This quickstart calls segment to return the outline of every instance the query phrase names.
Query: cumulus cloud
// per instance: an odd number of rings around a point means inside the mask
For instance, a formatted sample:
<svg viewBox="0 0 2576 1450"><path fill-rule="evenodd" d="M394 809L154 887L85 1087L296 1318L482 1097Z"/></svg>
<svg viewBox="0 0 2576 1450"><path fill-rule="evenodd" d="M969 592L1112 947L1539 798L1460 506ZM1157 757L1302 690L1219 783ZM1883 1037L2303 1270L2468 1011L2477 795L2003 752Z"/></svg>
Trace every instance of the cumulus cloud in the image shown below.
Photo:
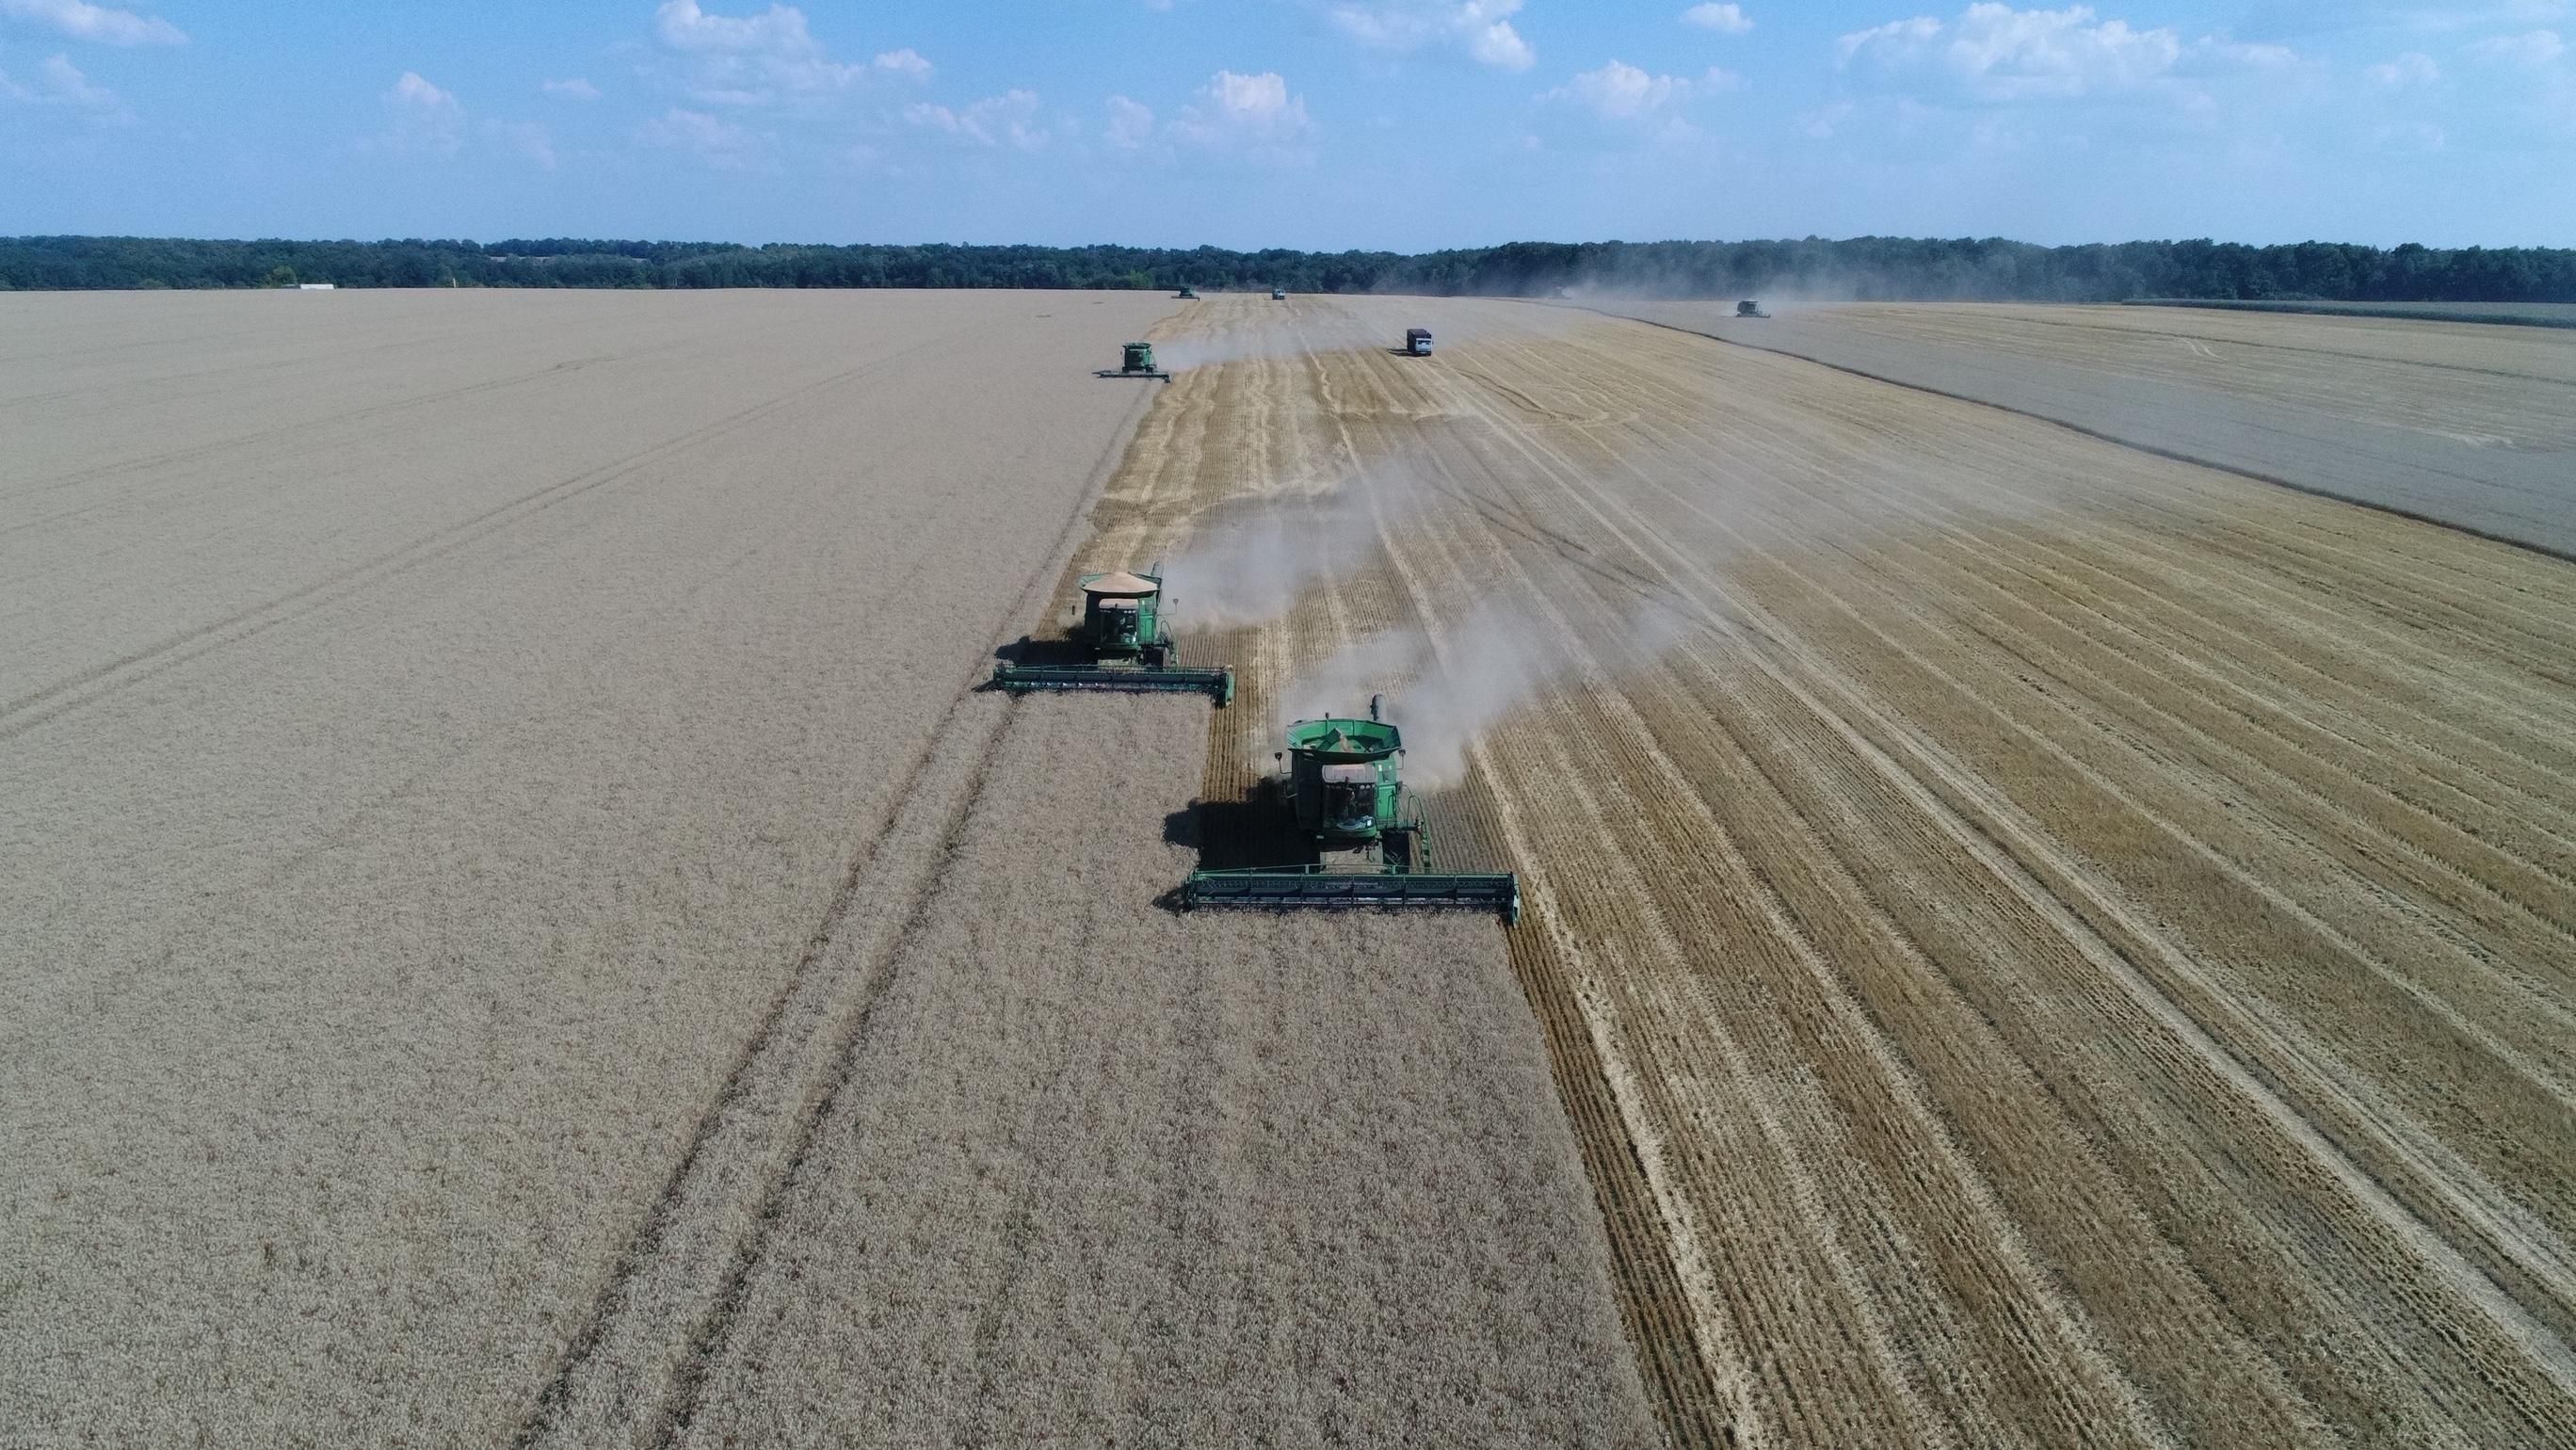
<svg viewBox="0 0 2576 1450"><path fill-rule="evenodd" d="M2480 59L2525 68L2538 68L2548 65L2564 53L2566 44L2554 30L2536 29L2524 33L2491 37L2467 46L2468 53Z"/></svg>
<svg viewBox="0 0 2576 1450"><path fill-rule="evenodd" d="M1151 108L1122 95L1111 95L1105 103L1110 117L1103 133L1110 144L1125 149L1131 149L1145 145L1152 137L1154 129L1154 114Z"/></svg>
<svg viewBox="0 0 2576 1450"><path fill-rule="evenodd" d="M688 153L711 167L726 170L746 169L758 161L761 149L759 138L745 128L709 113L674 107L641 126L636 135L647 145Z"/></svg>
<svg viewBox="0 0 2576 1450"><path fill-rule="evenodd" d="M1723 34L1742 34L1754 29L1754 23L1737 3L1702 3L1694 6L1682 13L1681 19L1687 25Z"/></svg>
<svg viewBox="0 0 2576 1450"><path fill-rule="evenodd" d="M1844 64L1867 60L1890 70L1934 65L1945 70L1976 93L1995 99L2080 96L2095 91L2129 89L2171 72L2183 56L2184 44L2172 29L2135 30L2122 20L2097 21L2090 7L2019 11L2005 4L1983 3L1970 6L1955 23L1920 16L1841 36L1836 48Z"/></svg>
<svg viewBox="0 0 2576 1450"><path fill-rule="evenodd" d="M555 170L557 159L548 129L542 124L529 122L515 123L487 120L482 128L487 141L545 170Z"/></svg>
<svg viewBox="0 0 2576 1450"><path fill-rule="evenodd" d="M733 17L707 14L695 0L665 0L656 11L656 30L666 45L684 51L747 54L819 56L822 49L810 33L804 13L796 7L775 4L759 15Z"/></svg>
<svg viewBox="0 0 2576 1450"><path fill-rule="evenodd" d="M1282 76L1274 71L1247 75L1221 69L1172 123L1172 132L1184 140L1211 147L1236 147L1282 155L1312 134L1313 127L1302 98L1293 94Z"/></svg>
<svg viewBox="0 0 2576 1450"><path fill-rule="evenodd" d="M587 102L599 100L602 94L598 87L586 79L577 77L563 80L545 80L540 87L545 95L561 99Z"/></svg>
<svg viewBox="0 0 2576 1450"><path fill-rule="evenodd" d="M997 96L985 98L960 109L920 102L905 109L906 121L918 127L940 131L974 145L1034 151L1043 147L1049 138L1037 122L1040 101L1036 91L1016 89Z"/></svg>
<svg viewBox="0 0 2576 1450"><path fill-rule="evenodd" d="M382 141L393 150L449 155L457 152L462 142L465 125L465 110L455 96L415 72L407 71L380 98L391 124Z"/></svg>
<svg viewBox="0 0 2576 1450"><path fill-rule="evenodd" d="M0 15L41 23L71 38L124 46L187 43L188 36L175 26L159 18L76 0L0 0Z"/></svg>
<svg viewBox="0 0 2576 1450"><path fill-rule="evenodd" d="M1536 62L1533 50L1508 19L1521 8L1521 0L1346 0L1332 6L1328 13L1336 29L1369 48L1402 53L1436 46L1455 47L1480 64L1512 73L1527 71Z"/></svg>
<svg viewBox="0 0 2576 1450"><path fill-rule="evenodd" d="M663 0L655 12L655 33L669 51L688 60L687 89L696 100L713 105L757 106L822 97L848 89L875 75L920 80L932 70L929 61L910 48L883 52L867 64L836 62L812 31L802 9L778 3L756 14L726 15L708 12L697 0Z"/></svg>
<svg viewBox="0 0 2576 1450"><path fill-rule="evenodd" d="M880 73L895 75L912 80L925 80L933 69L930 62L913 49L907 47L898 50L880 53L871 62L872 68Z"/></svg>
<svg viewBox="0 0 2576 1450"><path fill-rule="evenodd" d="M2378 85L2394 88L2402 88L2430 84L2440 78L2440 68L2432 58L2419 52L2407 52L2388 62L2364 68L2364 76Z"/></svg>
<svg viewBox="0 0 2576 1450"><path fill-rule="evenodd" d="M2060 10L2017 10L2005 3L1978 3L1950 22L1927 16L1895 21L1840 36L1835 46L1840 65L1865 65L1884 75L1928 74L1945 78L1974 98L1990 101L2065 99L2159 89L2195 95L2173 84L2181 76L2285 69L2299 64L2297 53L2278 45L2241 44L2213 35L2187 43L2172 28L2137 29L2121 19L2099 19L2092 7L2079 5Z"/></svg>
<svg viewBox="0 0 2576 1450"><path fill-rule="evenodd" d="M114 92L91 82L65 55L58 54L48 57L39 67L34 85L21 83L5 72L0 72L0 98L17 104L61 107L101 120L128 120L132 117Z"/></svg>
<svg viewBox="0 0 2576 1450"><path fill-rule="evenodd" d="M1733 87L1737 78L1722 69L1712 68L1696 79L1654 74L1615 59L1596 69L1575 75L1566 85L1547 92L1544 99L1573 103L1608 121L1632 121L1662 116L1693 97Z"/></svg>

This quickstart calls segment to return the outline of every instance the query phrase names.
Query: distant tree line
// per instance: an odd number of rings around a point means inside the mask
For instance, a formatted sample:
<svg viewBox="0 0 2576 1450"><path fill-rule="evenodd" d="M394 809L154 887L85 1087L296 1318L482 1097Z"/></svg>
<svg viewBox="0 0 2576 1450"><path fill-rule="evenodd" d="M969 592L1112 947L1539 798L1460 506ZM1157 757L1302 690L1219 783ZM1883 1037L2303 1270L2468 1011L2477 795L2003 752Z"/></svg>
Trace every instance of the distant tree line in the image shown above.
<svg viewBox="0 0 2576 1450"><path fill-rule="evenodd" d="M102 237L0 238L0 289L247 288L325 281L342 287L918 288L1233 289L1520 296L1592 289L1661 296L1727 297L1787 293L1875 300L2113 301L2141 297L2259 300L2576 302L2576 249L2380 247L2314 242L2259 247L2197 239L2049 247L2005 240L1892 238L1511 244L1425 253L950 245L765 245L565 239L324 241L230 241Z"/></svg>

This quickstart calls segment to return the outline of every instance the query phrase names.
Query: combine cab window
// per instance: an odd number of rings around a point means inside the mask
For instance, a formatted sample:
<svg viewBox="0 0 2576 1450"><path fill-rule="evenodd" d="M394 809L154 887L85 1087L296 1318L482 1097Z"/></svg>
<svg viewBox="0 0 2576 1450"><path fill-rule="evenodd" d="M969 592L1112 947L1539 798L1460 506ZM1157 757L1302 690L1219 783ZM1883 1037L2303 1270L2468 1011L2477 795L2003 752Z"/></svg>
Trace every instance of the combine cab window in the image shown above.
<svg viewBox="0 0 2576 1450"><path fill-rule="evenodd" d="M1336 831L1351 833L1364 832L1374 828L1375 787L1373 783L1335 782L1324 787L1324 815L1329 826Z"/></svg>

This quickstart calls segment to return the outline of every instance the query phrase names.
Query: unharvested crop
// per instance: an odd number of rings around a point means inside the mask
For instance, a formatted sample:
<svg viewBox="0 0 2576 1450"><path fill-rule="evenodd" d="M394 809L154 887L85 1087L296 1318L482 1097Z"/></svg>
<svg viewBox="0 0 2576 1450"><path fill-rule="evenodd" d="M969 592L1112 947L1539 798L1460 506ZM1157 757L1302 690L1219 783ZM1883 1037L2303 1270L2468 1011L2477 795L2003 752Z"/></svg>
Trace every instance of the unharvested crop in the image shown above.
<svg viewBox="0 0 2576 1450"><path fill-rule="evenodd" d="M809 949L906 800L954 706L1026 612L1140 395L1102 392L1084 370L1164 304L1067 296L298 294L6 298L0 339L0 1022L0 1441L42 1444L503 1444L532 1408L719 1104L800 1101L801 1083L740 1080L757 1034L832 1029L846 1001L798 988ZM756 1174L776 1149L717 1133L702 1161Z"/></svg>

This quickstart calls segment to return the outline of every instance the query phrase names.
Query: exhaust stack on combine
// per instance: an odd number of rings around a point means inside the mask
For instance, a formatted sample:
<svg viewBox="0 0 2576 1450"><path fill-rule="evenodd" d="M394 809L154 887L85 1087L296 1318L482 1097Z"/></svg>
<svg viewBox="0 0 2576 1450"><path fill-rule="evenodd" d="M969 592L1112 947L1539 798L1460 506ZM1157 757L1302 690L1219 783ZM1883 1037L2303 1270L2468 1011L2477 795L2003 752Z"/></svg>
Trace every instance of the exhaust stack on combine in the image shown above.
<svg viewBox="0 0 2576 1450"><path fill-rule="evenodd" d="M1080 581L1083 603L1068 642L1085 657L1085 662L1060 664L997 662L992 685L1016 695L1035 690L1206 693L1222 708L1234 698L1234 675L1229 667L1190 668L1177 663L1177 652L1162 613L1162 579L1157 564L1155 573L1139 574L1117 571L1084 575Z"/></svg>
<svg viewBox="0 0 2576 1450"><path fill-rule="evenodd" d="M1094 376L1106 378L1143 378L1171 381L1172 373L1157 369L1152 344L1147 342L1130 342L1122 345L1122 359L1120 368L1097 370Z"/></svg>
<svg viewBox="0 0 2576 1450"><path fill-rule="evenodd" d="M1382 697L1372 697L1368 719L1336 717L1295 722L1288 731L1287 775L1269 787L1314 844L1318 861L1264 869L1196 871L1184 882L1180 901L1187 907L1441 907L1501 911L1507 923L1517 924L1521 908L1517 880L1513 873L1440 873L1432 870L1425 827L1400 779L1401 732L1383 717Z"/></svg>

